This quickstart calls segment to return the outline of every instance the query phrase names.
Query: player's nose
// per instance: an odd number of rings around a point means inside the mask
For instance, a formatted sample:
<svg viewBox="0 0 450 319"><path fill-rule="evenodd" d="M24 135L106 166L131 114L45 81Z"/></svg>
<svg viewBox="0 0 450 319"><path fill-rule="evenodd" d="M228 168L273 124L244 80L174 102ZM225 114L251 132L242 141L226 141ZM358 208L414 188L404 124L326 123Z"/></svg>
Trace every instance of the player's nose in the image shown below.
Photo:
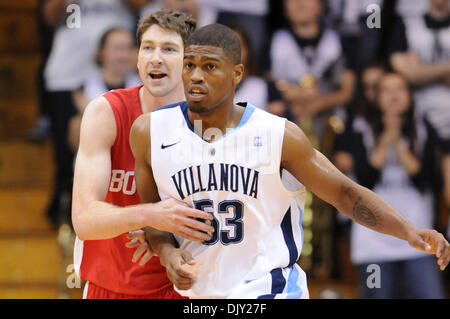
<svg viewBox="0 0 450 319"><path fill-rule="evenodd" d="M152 65L161 65L163 61L161 53L161 51L158 47L158 49L155 49L153 53L152 53L150 57L150 61Z"/></svg>
<svg viewBox="0 0 450 319"><path fill-rule="evenodd" d="M197 67L196 68L195 67L191 73L190 78L191 82L196 83L200 83L204 82L203 71L202 73L201 68Z"/></svg>

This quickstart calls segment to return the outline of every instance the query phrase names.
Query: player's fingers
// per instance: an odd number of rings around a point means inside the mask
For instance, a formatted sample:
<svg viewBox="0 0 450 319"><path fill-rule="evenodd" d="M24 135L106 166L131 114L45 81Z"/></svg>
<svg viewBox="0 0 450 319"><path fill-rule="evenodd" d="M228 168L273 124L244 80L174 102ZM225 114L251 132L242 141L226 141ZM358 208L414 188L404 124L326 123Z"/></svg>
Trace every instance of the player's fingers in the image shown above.
<svg viewBox="0 0 450 319"><path fill-rule="evenodd" d="M143 243L139 245L139 246L136 250L133 255L132 260L133 263L137 262L138 259L145 253L148 248L148 244L147 243Z"/></svg>
<svg viewBox="0 0 450 319"><path fill-rule="evenodd" d="M450 259L450 244L444 239L442 252L441 253L438 262L439 265L441 270L446 270L444 269L448 266Z"/></svg>
<svg viewBox="0 0 450 319"><path fill-rule="evenodd" d="M180 290L188 290L192 287L193 283L188 283L186 284L180 284L174 285Z"/></svg>
<svg viewBox="0 0 450 319"><path fill-rule="evenodd" d="M136 246L140 245L138 238L135 238L125 244L126 247L131 248L138 247Z"/></svg>
<svg viewBox="0 0 450 319"><path fill-rule="evenodd" d="M139 266L140 264L141 266L147 263L154 255L151 251L150 249L147 249L145 253L142 257L139 262Z"/></svg>
<svg viewBox="0 0 450 319"><path fill-rule="evenodd" d="M189 207L180 207L180 212L184 215L190 217L203 219L208 220L212 220L213 218L214 217L210 214L206 212L196 209Z"/></svg>
<svg viewBox="0 0 450 319"><path fill-rule="evenodd" d="M436 257L440 258L444 252L445 248L445 240L442 235L442 238L439 238L437 243L436 256Z"/></svg>
<svg viewBox="0 0 450 319"><path fill-rule="evenodd" d="M433 252L432 246L426 241L430 239L429 238L425 238L425 239L420 235L415 235L411 241L410 240L410 245L415 248L421 251L432 254ZM424 234L423 233L424 237L428 237L428 234Z"/></svg>
<svg viewBox="0 0 450 319"><path fill-rule="evenodd" d="M205 232L209 232L210 233L214 232L214 228L211 226L203 222L190 218L184 218L183 221L185 225L186 226L190 227L190 228Z"/></svg>
<svg viewBox="0 0 450 319"><path fill-rule="evenodd" d="M190 269L183 267L179 267L181 268L177 268L176 272L177 274L180 278L191 279L191 280L195 278L194 274L193 273L188 270Z"/></svg>
<svg viewBox="0 0 450 319"><path fill-rule="evenodd" d="M207 234L195 230L185 226L182 226L178 228L178 229L175 233L180 236L186 239L199 242L208 241L211 239L211 236Z"/></svg>
<svg viewBox="0 0 450 319"><path fill-rule="evenodd" d="M181 290L186 290L191 288L194 283L194 280L189 278L185 278L179 277L175 280L175 283L174 283L177 288Z"/></svg>
<svg viewBox="0 0 450 319"><path fill-rule="evenodd" d="M186 264L191 266L195 265L196 262L192 255L190 251L184 250L182 252L182 264Z"/></svg>

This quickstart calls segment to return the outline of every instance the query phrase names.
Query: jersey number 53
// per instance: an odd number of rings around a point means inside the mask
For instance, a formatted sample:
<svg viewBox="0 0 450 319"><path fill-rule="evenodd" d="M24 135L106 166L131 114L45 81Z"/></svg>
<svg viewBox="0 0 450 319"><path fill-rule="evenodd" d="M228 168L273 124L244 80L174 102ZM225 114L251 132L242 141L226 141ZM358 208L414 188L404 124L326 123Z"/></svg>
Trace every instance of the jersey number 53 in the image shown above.
<svg viewBox="0 0 450 319"><path fill-rule="evenodd" d="M244 204L237 200L224 200L218 203L218 214L228 214L232 211L233 216L225 219L224 225L220 225L219 221L216 219L212 210L214 206L213 200L208 199L194 201L195 208L211 214L215 218L211 221L211 225L215 230L212 236L211 240L202 242L206 245L214 245L220 240L222 244L226 245L240 243L243 239L243 234L244 232L242 219L243 217Z"/></svg>

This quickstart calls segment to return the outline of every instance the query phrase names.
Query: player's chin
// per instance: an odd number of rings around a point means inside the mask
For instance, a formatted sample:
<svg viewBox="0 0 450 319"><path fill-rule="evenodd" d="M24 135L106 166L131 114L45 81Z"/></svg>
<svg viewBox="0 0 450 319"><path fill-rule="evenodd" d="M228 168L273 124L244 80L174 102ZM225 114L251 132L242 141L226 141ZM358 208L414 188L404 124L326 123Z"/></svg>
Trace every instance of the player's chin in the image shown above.
<svg viewBox="0 0 450 319"><path fill-rule="evenodd" d="M188 99L187 101L189 110L192 112L197 113L204 113L208 111L208 108L203 105L203 104L199 102L191 101Z"/></svg>
<svg viewBox="0 0 450 319"><path fill-rule="evenodd" d="M167 86L159 86L149 85L148 87L148 91L155 97L163 97L167 95L171 92L172 88Z"/></svg>

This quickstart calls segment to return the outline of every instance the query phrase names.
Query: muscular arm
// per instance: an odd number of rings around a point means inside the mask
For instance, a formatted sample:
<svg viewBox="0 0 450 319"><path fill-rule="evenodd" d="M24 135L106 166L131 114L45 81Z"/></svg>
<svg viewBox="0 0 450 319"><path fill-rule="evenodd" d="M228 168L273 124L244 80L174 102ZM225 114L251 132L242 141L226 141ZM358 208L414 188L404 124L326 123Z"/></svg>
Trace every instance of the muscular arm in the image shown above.
<svg viewBox="0 0 450 319"><path fill-rule="evenodd" d="M111 149L116 136L116 125L112 110L107 100L103 97L99 97L90 103L86 109L82 121L80 135L80 143L76 161L74 178L72 212L72 219L75 231L80 239L85 240L105 239L114 237L126 232L146 226L145 210L138 206L131 206L124 208L115 206L105 202L110 180L111 168Z"/></svg>
<svg viewBox="0 0 450 319"><path fill-rule="evenodd" d="M282 161L282 166L289 171L316 195L332 205L355 221L378 232L390 235L407 241L414 247L429 253L436 253L441 264L446 266L450 258L450 246L441 235L434 231L420 230L410 223L398 212L372 191L357 184L340 172L324 155L312 148L308 140L299 127L287 121L283 144Z"/></svg>

